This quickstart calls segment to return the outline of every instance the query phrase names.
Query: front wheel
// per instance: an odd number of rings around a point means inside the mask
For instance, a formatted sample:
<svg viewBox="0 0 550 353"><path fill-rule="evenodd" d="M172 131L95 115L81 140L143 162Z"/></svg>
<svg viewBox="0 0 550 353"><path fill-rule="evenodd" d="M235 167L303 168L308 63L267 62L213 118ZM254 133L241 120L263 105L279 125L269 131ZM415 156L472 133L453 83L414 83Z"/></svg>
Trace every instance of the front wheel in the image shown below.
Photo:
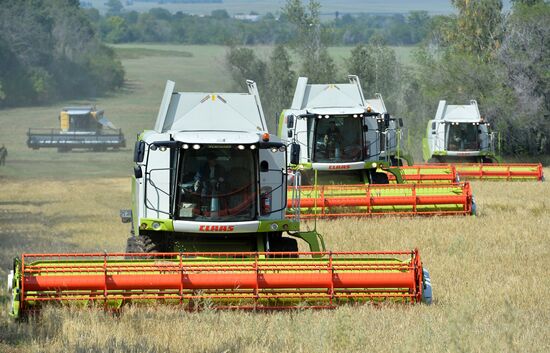
<svg viewBox="0 0 550 353"><path fill-rule="evenodd" d="M136 236L131 236L127 239L126 252L128 254L137 253L141 254L146 253L153 253L166 252L171 251L165 245L163 241L157 236L152 236L145 234L141 234ZM151 257L144 256L134 257L127 255L127 258L149 258Z"/></svg>
<svg viewBox="0 0 550 353"><path fill-rule="evenodd" d="M371 175L371 184L389 184L389 178L387 174L386 173L378 172L372 172Z"/></svg>

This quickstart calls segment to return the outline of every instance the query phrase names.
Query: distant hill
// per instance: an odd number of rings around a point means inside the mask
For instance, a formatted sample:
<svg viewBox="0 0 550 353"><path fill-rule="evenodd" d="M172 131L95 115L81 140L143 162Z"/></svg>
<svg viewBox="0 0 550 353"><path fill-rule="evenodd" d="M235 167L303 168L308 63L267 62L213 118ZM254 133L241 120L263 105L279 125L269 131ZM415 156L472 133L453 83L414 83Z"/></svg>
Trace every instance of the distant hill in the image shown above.
<svg viewBox="0 0 550 353"><path fill-rule="evenodd" d="M447 14L453 12L450 1L440 0L320 0L322 7L322 13L325 15L334 14L337 10L340 14L351 13L406 13L419 10L427 11L431 14ZM163 7L173 12L180 11L196 14L209 14L212 10L219 9L226 9L230 14L255 12L262 14L269 12L277 12L285 2L284 0L225 0L221 3L171 3L170 0L145 1L133 0L121 0L126 10L147 11L151 8L156 7ZM105 4L107 0L86 0L86 2L103 12L106 10ZM510 0L504 0L505 8L510 7Z"/></svg>

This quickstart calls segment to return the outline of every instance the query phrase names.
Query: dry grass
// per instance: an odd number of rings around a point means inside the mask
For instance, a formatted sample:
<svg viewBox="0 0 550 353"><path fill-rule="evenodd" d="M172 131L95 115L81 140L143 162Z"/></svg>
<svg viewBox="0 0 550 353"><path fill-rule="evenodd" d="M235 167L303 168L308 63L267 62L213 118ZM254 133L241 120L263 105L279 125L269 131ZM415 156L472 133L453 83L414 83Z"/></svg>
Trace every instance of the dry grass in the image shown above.
<svg viewBox="0 0 550 353"><path fill-rule="evenodd" d="M550 272L545 264L549 256L550 202L550 183L475 183L474 188L480 213L478 217L419 218L386 218L319 222L318 227L332 250L371 250L420 248L424 264L431 272L436 300L433 306L385 306L344 307L334 311L281 313L272 314L219 312L186 313L169 307L129 308L118 318L97 310L72 312L68 309L49 309L39 320L20 324L11 322L4 312L0 318L0 352L259 352L406 351L530 352L550 350L550 295ZM118 209L128 205L129 183L127 178L61 182L49 181L38 184L8 179L0 185L0 236L1 242L0 261L4 270L13 256L22 252L122 250L128 231L127 226L118 223Z"/></svg>

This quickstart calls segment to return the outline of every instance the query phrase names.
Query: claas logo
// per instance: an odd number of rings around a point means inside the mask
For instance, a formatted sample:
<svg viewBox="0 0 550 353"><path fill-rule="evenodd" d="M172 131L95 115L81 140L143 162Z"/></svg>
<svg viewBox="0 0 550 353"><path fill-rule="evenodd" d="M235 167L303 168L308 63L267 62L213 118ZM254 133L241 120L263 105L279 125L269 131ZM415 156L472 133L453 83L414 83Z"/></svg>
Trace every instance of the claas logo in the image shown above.
<svg viewBox="0 0 550 353"><path fill-rule="evenodd" d="M231 225L232 226L218 225L200 225L199 227L199 231L204 232L230 232L234 231L235 227Z"/></svg>
<svg viewBox="0 0 550 353"><path fill-rule="evenodd" d="M352 167L349 165L330 165L329 168L329 170L345 169L349 169Z"/></svg>

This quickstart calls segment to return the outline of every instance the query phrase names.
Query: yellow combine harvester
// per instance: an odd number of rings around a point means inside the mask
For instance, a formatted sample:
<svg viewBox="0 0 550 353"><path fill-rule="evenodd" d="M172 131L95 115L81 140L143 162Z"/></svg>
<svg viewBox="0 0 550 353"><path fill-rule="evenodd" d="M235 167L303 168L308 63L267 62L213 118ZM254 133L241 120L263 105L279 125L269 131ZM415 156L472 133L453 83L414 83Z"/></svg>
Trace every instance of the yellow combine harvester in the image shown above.
<svg viewBox="0 0 550 353"><path fill-rule="evenodd" d="M28 134L27 146L33 149L46 148L57 148L59 152L66 152L72 149L77 148L91 149L95 151L104 151L109 148L118 149L126 146L126 141L121 129L117 129L104 115L104 110L97 111L95 107L67 107L62 110L59 116L60 129L42 129L30 128Z"/></svg>

